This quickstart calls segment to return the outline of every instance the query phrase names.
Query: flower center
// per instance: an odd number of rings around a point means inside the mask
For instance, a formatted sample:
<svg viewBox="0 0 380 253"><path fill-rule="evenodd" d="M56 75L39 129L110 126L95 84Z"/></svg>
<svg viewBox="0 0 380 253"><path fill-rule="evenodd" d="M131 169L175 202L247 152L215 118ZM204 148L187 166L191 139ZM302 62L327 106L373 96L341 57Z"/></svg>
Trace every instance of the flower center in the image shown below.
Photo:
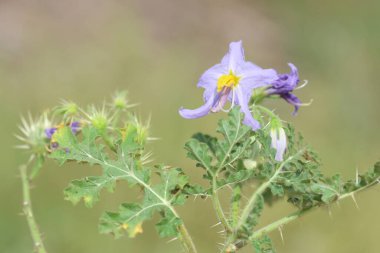
<svg viewBox="0 0 380 253"><path fill-rule="evenodd" d="M230 71L229 74L225 74L219 77L218 81L217 82L217 92L221 92L225 87L228 88L233 88L237 86L240 78L232 73L232 71Z"/></svg>

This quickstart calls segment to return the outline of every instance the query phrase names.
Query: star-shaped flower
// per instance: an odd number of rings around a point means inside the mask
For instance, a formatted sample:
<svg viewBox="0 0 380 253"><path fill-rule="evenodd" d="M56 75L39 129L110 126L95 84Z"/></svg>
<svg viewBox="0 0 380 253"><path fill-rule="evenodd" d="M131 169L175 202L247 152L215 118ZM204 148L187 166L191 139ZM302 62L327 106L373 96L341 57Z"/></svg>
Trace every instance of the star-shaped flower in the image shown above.
<svg viewBox="0 0 380 253"><path fill-rule="evenodd" d="M253 117L249 109L249 103L253 89L260 87L267 86L275 82L278 78L276 71L272 69L264 69L250 62L245 61L244 52L241 41L230 43L229 52L225 55L220 63L207 70L201 77L197 86L205 89L203 96L205 104L196 109L192 110L180 108L179 112L182 117L189 119L203 117L211 112L226 111L223 109L228 100L231 104L231 108L236 105L240 106L240 109L245 115L243 123L249 126L254 130L260 128L260 124Z"/></svg>

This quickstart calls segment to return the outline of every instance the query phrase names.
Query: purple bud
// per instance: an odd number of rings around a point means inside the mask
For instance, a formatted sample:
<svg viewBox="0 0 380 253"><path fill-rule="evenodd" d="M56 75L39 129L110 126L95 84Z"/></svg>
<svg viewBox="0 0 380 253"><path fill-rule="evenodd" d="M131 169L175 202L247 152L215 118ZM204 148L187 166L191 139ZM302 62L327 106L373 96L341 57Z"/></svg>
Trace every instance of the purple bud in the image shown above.
<svg viewBox="0 0 380 253"><path fill-rule="evenodd" d="M50 140L55 132L57 131L57 128L47 128L46 130L45 128L45 133L46 137Z"/></svg>
<svg viewBox="0 0 380 253"><path fill-rule="evenodd" d="M59 145L57 142L52 142L51 145L52 150L53 149L57 149Z"/></svg>
<svg viewBox="0 0 380 253"><path fill-rule="evenodd" d="M79 132L80 128L80 122L76 121L75 121L71 123L70 126L71 129L73 134L77 134Z"/></svg>
<svg viewBox="0 0 380 253"><path fill-rule="evenodd" d="M281 126L280 128L272 128L270 133L271 139L271 144L272 148L276 149L276 153L275 158L276 161L283 161L283 156L286 149L287 144L286 135L284 130Z"/></svg>

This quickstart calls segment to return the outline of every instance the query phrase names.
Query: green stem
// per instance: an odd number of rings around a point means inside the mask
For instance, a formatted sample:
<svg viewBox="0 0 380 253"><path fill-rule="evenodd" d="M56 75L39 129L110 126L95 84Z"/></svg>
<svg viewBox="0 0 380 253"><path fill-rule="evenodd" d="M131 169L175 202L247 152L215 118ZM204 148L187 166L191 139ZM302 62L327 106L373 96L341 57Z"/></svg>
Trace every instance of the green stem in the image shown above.
<svg viewBox="0 0 380 253"><path fill-rule="evenodd" d="M226 240L225 244L222 250L220 251L223 253L234 253L239 249L235 246L234 242L236 238L237 237L233 234L231 234Z"/></svg>
<svg viewBox="0 0 380 253"><path fill-rule="evenodd" d="M253 233L253 235L249 237L249 240L253 240L261 237L266 234L279 228L288 223L297 219L309 211L315 209L313 208L308 208L310 209L306 209L295 212L272 223L260 229Z"/></svg>
<svg viewBox="0 0 380 253"><path fill-rule="evenodd" d="M264 87L255 89L254 90L250 100L250 104L259 104L268 96L265 91L266 89L266 87Z"/></svg>
<svg viewBox="0 0 380 253"><path fill-rule="evenodd" d="M231 217L232 225L234 228L237 224L239 218L240 212L241 191L241 184L238 183L233 186L233 190L231 202Z"/></svg>
<svg viewBox="0 0 380 253"><path fill-rule="evenodd" d="M283 168L287 163L293 159L293 155L286 160L281 163L275 172L270 179L261 185L260 186L253 194L249 200L246 206L243 210L242 214L237 224L236 229L237 230L239 230L244 224L248 218L254 207L256 201L259 196L263 194L263 193L277 177Z"/></svg>
<svg viewBox="0 0 380 253"><path fill-rule="evenodd" d="M212 174L212 199L214 208L221 223L222 223L228 234L233 230L224 214L219 198L217 192L218 187L217 186L217 178L222 169L224 168L226 164L225 164L235 144L237 143L238 139L238 135L239 131L236 131L236 134L232 142L230 142L230 146L219 166L215 173ZM237 129L239 130L241 125L239 124L238 128ZM239 123L241 123L241 120L239 120Z"/></svg>
<svg viewBox="0 0 380 253"><path fill-rule="evenodd" d="M32 211L32 207L30 195L30 187L28 178L27 173L27 169L25 165L20 166L20 172L21 176L23 193L23 210L24 214L26 217L35 248L35 251L39 253L46 253L46 250L42 241L41 234L39 231L37 223L35 219Z"/></svg>
<svg viewBox="0 0 380 253"><path fill-rule="evenodd" d="M224 213L218 196L217 191L217 185L216 176L213 176L212 189L212 197L211 195L213 205L219 220L227 231L227 232L231 231L231 228Z"/></svg>
<svg viewBox="0 0 380 253"><path fill-rule="evenodd" d="M267 114L270 118L274 118L279 119L279 117L271 110L263 106L259 105L257 105L253 106L259 109L263 112Z"/></svg>
<svg viewBox="0 0 380 253"><path fill-rule="evenodd" d="M179 226L179 231L181 235L181 240L183 244L189 253L197 253L197 250L193 241L189 233L184 224L183 224Z"/></svg>

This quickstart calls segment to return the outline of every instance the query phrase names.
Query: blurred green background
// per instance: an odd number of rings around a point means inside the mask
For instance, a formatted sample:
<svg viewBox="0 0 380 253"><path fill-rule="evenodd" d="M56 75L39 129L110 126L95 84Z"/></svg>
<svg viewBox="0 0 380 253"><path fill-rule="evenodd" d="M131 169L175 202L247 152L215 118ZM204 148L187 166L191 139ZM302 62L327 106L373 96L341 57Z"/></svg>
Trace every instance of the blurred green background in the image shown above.
<svg viewBox="0 0 380 253"><path fill-rule="evenodd" d="M26 156L12 147L18 143L13 136L20 117L30 111L35 116L46 108L54 106L63 98L76 101L82 105L101 102L116 90L128 89L130 101L141 105L136 109L143 118L152 117L152 135L162 138L149 147L154 151L156 161L183 167L197 181L201 174L185 156L182 144L196 131L213 132L219 114L196 120L184 120L176 113L180 106L194 108L200 105L202 90L195 87L201 73L220 60L226 51L230 41L243 39L247 58L264 67L272 67L281 72L288 72L287 62L292 62L299 67L301 79L309 79L309 85L296 93L304 101L314 100L312 106L301 109L297 118L290 115L293 108L282 101L268 105L293 124L320 153L326 174L342 173L345 178L354 177L356 168L363 171L380 158L379 108L380 24L380 2L368 0L323 1L262 1L194 0L190 1L148 0L106 1L97 0L27 1L1 0L0 5L0 92L1 138L0 201L1 205L0 226L0 253L17 253L32 252L32 243L24 217L20 216L21 210L21 187L17 168ZM56 253L100 252L181 252L178 242L169 243L158 238L151 223L144 225L144 233L134 240L125 238L118 240L97 233L97 220L103 210L113 210L133 192L122 184L114 195L102 194L103 201L91 210L79 205L75 207L63 199L62 191L71 179L94 173L92 168L73 167L60 167L50 161L34 184L32 193L35 212L42 231L48 251ZM357 198L360 210L349 200L342 201L341 208L332 205L330 217L327 209L316 211L289 225L284 228L284 244L277 232L271 234L279 253L334 253L379 252L378 239L380 229L379 208L380 187L360 194ZM217 252L217 243L223 240L216 235L218 228L209 228L216 221L209 201L195 200L180 210L201 252ZM292 208L286 204L275 205L263 218L263 224L290 212ZM241 252L253 252L248 248Z"/></svg>

